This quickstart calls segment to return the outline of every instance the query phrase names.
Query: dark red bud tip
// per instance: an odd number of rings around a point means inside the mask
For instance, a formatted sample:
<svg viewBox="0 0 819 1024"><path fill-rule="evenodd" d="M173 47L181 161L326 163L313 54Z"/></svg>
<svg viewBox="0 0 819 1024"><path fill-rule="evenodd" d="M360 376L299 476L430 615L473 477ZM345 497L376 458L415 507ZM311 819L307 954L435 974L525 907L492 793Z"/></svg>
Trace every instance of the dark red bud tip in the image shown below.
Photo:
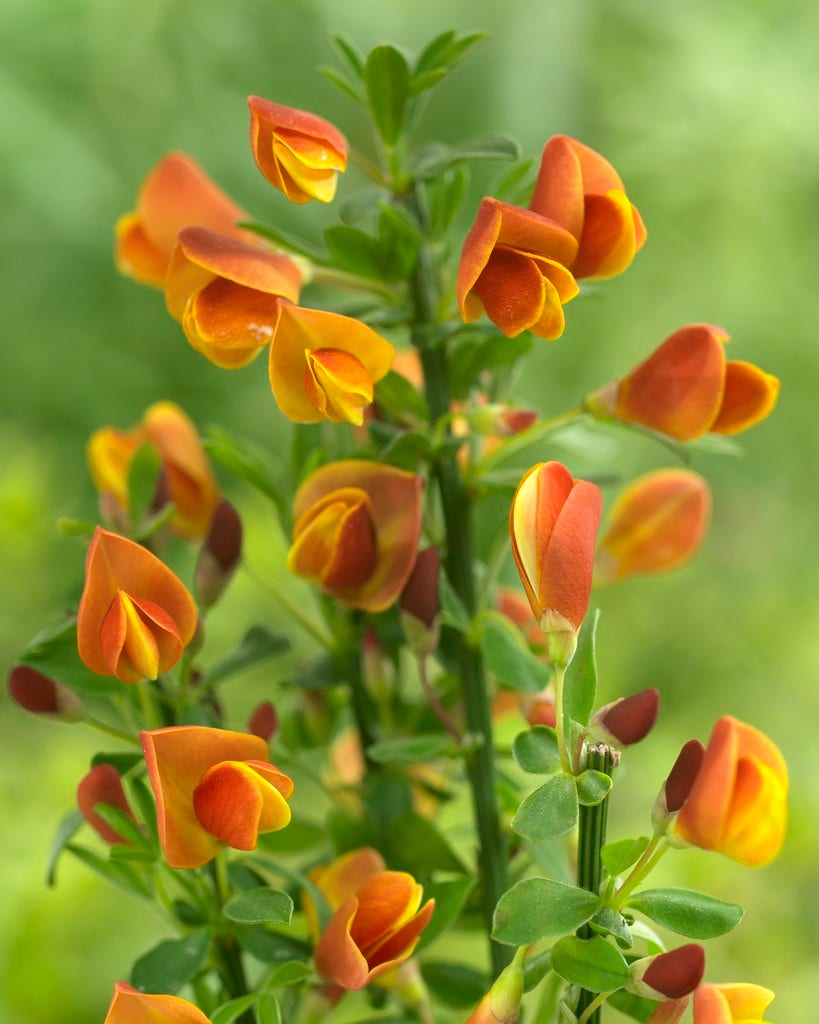
<svg viewBox="0 0 819 1024"><path fill-rule="evenodd" d="M539 417L537 412L529 410L517 409L506 409L501 417L501 422L504 429L504 433L510 436L517 434L530 427L537 421Z"/></svg>
<svg viewBox="0 0 819 1024"><path fill-rule="evenodd" d="M18 665L13 668L9 675L8 682L9 693L13 700L24 709L35 714L56 714L61 711L58 687L55 681L27 665Z"/></svg>
<svg viewBox="0 0 819 1024"><path fill-rule="evenodd" d="M223 498L217 505L212 516L204 547L213 557L224 571L233 571L241 556L243 533L241 520L234 506Z"/></svg>
<svg viewBox="0 0 819 1024"><path fill-rule="evenodd" d="M432 629L438 614L438 582L440 559L437 549L430 547L418 553L414 567L401 595L401 609L419 620L428 628Z"/></svg>
<svg viewBox="0 0 819 1024"><path fill-rule="evenodd" d="M705 955L703 947L695 943L691 943L655 957L643 975L642 981L667 999L678 999L690 993L699 985L705 970Z"/></svg>
<svg viewBox="0 0 819 1024"><path fill-rule="evenodd" d="M169 476L166 468L163 464L160 469L157 476L156 485L151 501L149 509L151 514L157 514L163 510L172 500Z"/></svg>
<svg viewBox="0 0 819 1024"><path fill-rule="evenodd" d="M278 717L274 706L269 700L259 704L252 713L248 723L247 731L259 737L268 743L275 736L278 730Z"/></svg>
<svg viewBox="0 0 819 1024"><path fill-rule="evenodd" d="M705 754L705 748L699 740L690 740L683 746L665 783L665 801L668 812L675 813L680 810L688 797L698 774Z"/></svg>
<svg viewBox="0 0 819 1024"><path fill-rule="evenodd" d="M659 691L654 688L649 688L615 703L602 717L601 723L607 731L615 737L619 744L625 746L637 743L644 738L654 726L659 708Z"/></svg>
<svg viewBox="0 0 819 1024"><path fill-rule="evenodd" d="M111 764L102 763L95 766L79 783L76 796L79 808L84 817L105 842L112 844L128 842L106 823L94 809L97 804L111 805L121 810L129 816L133 818L118 772Z"/></svg>

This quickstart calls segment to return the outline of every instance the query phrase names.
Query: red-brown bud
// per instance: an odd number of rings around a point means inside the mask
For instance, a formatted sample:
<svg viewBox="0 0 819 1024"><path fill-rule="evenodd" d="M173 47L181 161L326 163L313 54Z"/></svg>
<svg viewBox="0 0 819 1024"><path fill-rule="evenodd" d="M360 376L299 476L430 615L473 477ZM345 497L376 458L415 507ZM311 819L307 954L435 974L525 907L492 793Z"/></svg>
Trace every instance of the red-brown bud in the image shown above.
<svg viewBox="0 0 819 1024"><path fill-rule="evenodd" d="M695 989L702 979L705 967L705 955L703 947L695 943L690 943L669 952L636 960L630 966L631 980L626 986L627 990L648 999L663 1000L675 1000L687 995Z"/></svg>
<svg viewBox="0 0 819 1024"><path fill-rule="evenodd" d="M201 604L206 607L213 605L219 598L230 581L241 557L243 532L241 520L234 506L223 498L215 508L204 544L201 550L196 569L195 579L196 591Z"/></svg>
<svg viewBox="0 0 819 1024"><path fill-rule="evenodd" d="M269 743L278 734L278 716L274 705L269 701L264 701L255 707L248 721L247 732L257 736Z"/></svg>
<svg viewBox="0 0 819 1024"><path fill-rule="evenodd" d="M680 811L694 784L705 754L705 748L700 741L692 739L683 746L656 800L652 816L655 831L659 834L665 833L674 816Z"/></svg>
<svg viewBox="0 0 819 1024"><path fill-rule="evenodd" d="M430 654L437 648L439 632L438 613L439 609L438 583L440 564L440 557L436 548L430 547L419 552L414 567L400 597L402 623L407 640L414 652L420 656Z"/></svg>
<svg viewBox="0 0 819 1024"><path fill-rule="evenodd" d="M655 724L659 708L659 691L654 688L648 688L627 698L621 698L599 709L592 718L592 726L596 733L606 742L616 747L622 747L634 744L645 738Z"/></svg>
<svg viewBox="0 0 819 1024"><path fill-rule="evenodd" d="M11 671L8 678L8 688L11 697L19 706L33 714L48 716L67 721L77 721L83 717L84 710L82 702L74 692L58 682L27 665L17 665Z"/></svg>

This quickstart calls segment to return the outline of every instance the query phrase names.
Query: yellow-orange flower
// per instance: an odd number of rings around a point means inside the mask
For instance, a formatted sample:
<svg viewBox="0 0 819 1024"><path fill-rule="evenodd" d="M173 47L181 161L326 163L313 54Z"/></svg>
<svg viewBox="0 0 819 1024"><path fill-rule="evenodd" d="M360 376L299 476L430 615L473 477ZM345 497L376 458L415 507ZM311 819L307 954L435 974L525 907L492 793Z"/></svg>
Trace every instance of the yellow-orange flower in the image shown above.
<svg viewBox="0 0 819 1024"><path fill-rule="evenodd" d="M703 541L710 516L711 498L707 482L698 474L686 469L662 469L642 476L634 481L620 494L612 508L605 534L599 543L594 574L597 582L608 583L634 575L668 571L679 567L693 557Z"/></svg>
<svg viewBox="0 0 819 1024"><path fill-rule="evenodd" d="M112 494L118 505L126 510L129 506L128 476L132 458L142 444L151 444L160 456L171 500L175 507L173 527L178 534L191 538L199 538L206 534L215 508L219 500L218 486L194 425L187 415L173 402L158 402L148 408L139 424L126 431L108 427L98 430L90 438L87 449L87 458L94 484L100 492Z"/></svg>
<svg viewBox="0 0 819 1024"><path fill-rule="evenodd" d="M730 983L726 984L703 984L694 992L693 1009L693 1024L763 1024L763 1017L767 1008L774 998L774 994L771 990L755 984L743 983Z"/></svg>
<svg viewBox="0 0 819 1024"><path fill-rule="evenodd" d="M197 610L192 598L178 577L147 549L133 541L97 527L87 554L85 585L78 612L77 627L79 656L89 669L103 676L114 676L124 682L135 683L147 678L153 679L174 666L193 637L197 624Z"/></svg>
<svg viewBox="0 0 819 1024"><path fill-rule="evenodd" d="M357 990L402 964L412 953L434 910L434 899L421 906L423 890L412 876L404 872L381 870L368 877L343 899L321 936L315 950L316 968L321 975L344 989ZM324 884L343 889L347 883L342 871L338 871L333 879L324 878ZM352 866L361 867L360 863L354 862L346 864L347 873L352 874ZM359 861L363 860L362 851L358 851Z"/></svg>
<svg viewBox="0 0 819 1024"><path fill-rule="evenodd" d="M247 220L247 214L217 187L193 159L182 153L170 153L155 166L146 178L139 191L136 210L119 218L115 230L116 239L115 260L120 272L142 283L162 287L170 258L179 232L188 226L199 226L254 244L255 236L236 227L237 222Z"/></svg>
<svg viewBox="0 0 819 1024"><path fill-rule="evenodd" d="M545 146L530 209L555 222L567 230L578 240L577 256L567 265L576 278L604 279L617 275L626 269L645 242L646 230L637 209L628 200L620 177L608 161L591 148L567 136L559 135L550 139Z"/></svg>
<svg viewBox="0 0 819 1024"><path fill-rule="evenodd" d="M546 340L557 339L566 325L562 306L577 294L578 288L574 278L567 268L574 260L578 248L575 238L555 222L530 211L487 197L482 200L474 223L465 240L458 273L457 294L460 311L465 322L472 322L485 312L491 321L509 338L527 330Z"/></svg>
<svg viewBox="0 0 819 1024"><path fill-rule="evenodd" d="M290 572L319 584L323 590L354 607L370 611L383 611L399 596L413 568L421 526L421 478L417 475L371 461L345 460L321 467L303 482L295 497L293 539L287 562Z"/></svg>
<svg viewBox="0 0 819 1024"><path fill-rule="evenodd" d="M380 853L373 848L365 847L347 852L330 863L313 868L309 873L309 879L324 897L331 911L335 913L348 897L353 894L367 881L386 870L386 865ZM318 940L320 933L318 918L314 904L307 896L304 901L305 913L314 941Z"/></svg>
<svg viewBox="0 0 819 1024"><path fill-rule="evenodd" d="M203 228L190 227L180 232L166 275L165 290L168 311L182 326L189 343L209 360L222 368L233 369L246 365L271 341L278 317L280 298L297 302L301 280L300 271L294 262L284 255L266 251Z"/></svg>
<svg viewBox="0 0 819 1024"><path fill-rule="evenodd" d="M311 423L324 419L362 425L365 407L373 401L373 384L386 375L393 360L394 350L390 343L357 319L326 311L304 308L288 303L280 303L269 355L269 377L272 390L281 411L294 422Z"/></svg>
<svg viewBox="0 0 819 1024"><path fill-rule="evenodd" d="M781 849L786 831L788 774L781 752L769 738L756 729L727 715L716 723L700 768L683 806L670 828L672 837L708 850L714 850L746 866L763 866L775 858Z"/></svg>
<svg viewBox="0 0 819 1024"><path fill-rule="evenodd" d="M267 761L268 747L264 740L254 735L198 726L177 726L142 732L140 736L150 779L156 800L159 837L167 863L173 868L194 868L210 862L225 845L242 850L255 850L258 835L284 828L291 818L287 801L294 789L293 780Z"/></svg>
<svg viewBox="0 0 819 1024"><path fill-rule="evenodd" d="M211 1024L210 1020L204 1013L191 1003L179 997L168 995L157 995L140 992L125 982L117 982L114 987L114 994L104 1024Z"/></svg>
<svg viewBox="0 0 819 1024"><path fill-rule="evenodd" d="M668 338L644 361L623 377L607 385L586 400L586 406L591 412L646 426L682 441L693 440L708 432L731 435L741 432L764 419L774 409L779 391L778 379L746 361L726 361L724 348L729 336L719 328L706 324L690 324L679 329Z"/></svg>
<svg viewBox="0 0 819 1024"><path fill-rule="evenodd" d="M556 462L535 464L521 479L510 508L510 530L513 553L519 574L534 614L545 634L564 633L575 635L587 612L591 588L595 538L602 511L602 499L599 489L591 483L574 479L564 466Z"/></svg>
<svg viewBox="0 0 819 1024"><path fill-rule="evenodd" d="M343 135L332 124L313 114L271 102L257 96L249 96L248 101L250 112L250 142L254 158L260 171L269 182L293 202L303 204L314 198L327 203L334 198L338 174L347 168L347 145Z"/></svg>

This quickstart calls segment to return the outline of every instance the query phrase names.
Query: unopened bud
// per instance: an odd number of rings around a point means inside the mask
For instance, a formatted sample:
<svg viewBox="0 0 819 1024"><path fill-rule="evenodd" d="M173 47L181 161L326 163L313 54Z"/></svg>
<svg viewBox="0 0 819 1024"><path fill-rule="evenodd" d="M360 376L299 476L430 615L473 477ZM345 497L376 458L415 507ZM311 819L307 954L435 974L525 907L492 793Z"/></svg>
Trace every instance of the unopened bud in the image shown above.
<svg viewBox="0 0 819 1024"><path fill-rule="evenodd" d="M97 804L110 805L120 810L133 820L133 815L123 788L119 774L111 764L102 763L95 766L79 783L76 795L78 805L82 815L103 840L110 845L129 842L108 825L94 809Z"/></svg>
<svg viewBox="0 0 819 1024"><path fill-rule="evenodd" d="M84 707L79 697L69 688L27 665L17 665L11 671L8 678L8 688L11 697L19 706L33 714L47 716L70 722L82 719L84 715Z"/></svg>
<svg viewBox="0 0 819 1024"><path fill-rule="evenodd" d="M242 545L242 525L241 520L233 505L223 498L215 508L196 568L195 579L196 592L201 604L208 608L217 601L230 581L241 557Z"/></svg>
<svg viewBox="0 0 819 1024"><path fill-rule="evenodd" d="M705 755L705 748L699 740L690 740L682 748L674 764L657 797L652 814L652 823L657 834L668 834L668 827L682 808L693 786Z"/></svg>
<svg viewBox="0 0 819 1024"><path fill-rule="evenodd" d="M545 610L540 618L540 627L546 639L549 656L551 661L556 667L565 669L573 659L577 647L578 631L562 614L553 610Z"/></svg>
<svg viewBox="0 0 819 1024"><path fill-rule="evenodd" d="M595 733L605 742L616 747L625 747L636 743L645 738L654 726L659 708L659 691L654 688L648 688L627 698L621 698L599 709L592 718L591 725Z"/></svg>
<svg viewBox="0 0 819 1024"><path fill-rule="evenodd" d="M703 947L696 943L690 943L668 952L634 961L630 966L631 978L625 987L629 991L642 997L654 1000L676 1000L688 995L699 985L705 970L705 955Z"/></svg>
<svg viewBox="0 0 819 1024"><path fill-rule="evenodd" d="M438 584L440 564L440 557L437 549L430 547L419 552L414 567L401 595L401 620L407 642L417 656L422 657L434 652L438 646L439 632L439 607Z"/></svg>
<svg viewBox="0 0 819 1024"><path fill-rule="evenodd" d="M520 947L513 960L501 973L468 1020L467 1024L517 1024L520 1016L520 1005L523 994L524 976L522 964L525 947Z"/></svg>
<svg viewBox="0 0 819 1024"><path fill-rule="evenodd" d="M538 413L530 410L515 409L499 403L480 406L471 411L469 415L469 424L477 433L494 437L504 438L513 436L533 425L538 420Z"/></svg>
<svg viewBox="0 0 819 1024"><path fill-rule="evenodd" d="M247 727L247 732L260 737L266 742L270 742L276 735L278 731L278 717L274 705L269 701L264 701L256 706L251 715Z"/></svg>

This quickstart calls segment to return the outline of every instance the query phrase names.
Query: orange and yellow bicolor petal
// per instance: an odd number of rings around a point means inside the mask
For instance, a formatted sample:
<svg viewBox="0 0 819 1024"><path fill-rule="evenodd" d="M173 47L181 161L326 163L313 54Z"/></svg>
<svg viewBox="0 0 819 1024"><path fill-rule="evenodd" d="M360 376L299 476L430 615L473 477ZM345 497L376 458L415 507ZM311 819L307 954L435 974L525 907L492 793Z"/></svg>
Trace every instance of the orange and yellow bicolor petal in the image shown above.
<svg viewBox="0 0 819 1024"><path fill-rule="evenodd" d="M552 137L545 145L530 209L560 225L572 234L578 243L576 256L568 266L575 278L604 279L616 276L627 268L646 240L646 230L639 213L627 198L621 179L609 162L591 148L567 136Z"/></svg>
<svg viewBox="0 0 819 1024"><path fill-rule="evenodd" d="M248 99L250 114L250 143L254 158L263 176L292 202L302 204L314 199L327 203L334 198L338 174L347 168L347 145L344 136L329 122L313 114L271 102L255 95Z"/></svg>
<svg viewBox="0 0 819 1024"><path fill-rule="evenodd" d="M729 336L721 329L708 324L690 324L679 329L663 342L649 357L623 377L606 386L586 400L590 410L649 427L682 441L693 440L708 432L735 434L759 422L774 409L779 389L779 381L752 364L726 360L724 348Z"/></svg>
<svg viewBox="0 0 819 1024"><path fill-rule="evenodd" d="M423 483L420 476L372 461L345 460L321 467L303 482L295 497L293 539L287 562L292 573L317 583L325 591L354 607L370 611L383 611L399 596L413 568L421 526L421 494Z"/></svg>
<svg viewBox="0 0 819 1024"><path fill-rule="evenodd" d="M374 383L383 378L389 370L395 354L392 345L359 320L331 312L305 308L283 302L279 306L269 357L269 375L272 391L282 412L294 422L311 423L325 419L362 425L365 407L372 403Z"/></svg>
<svg viewBox="0 0 819 1024"><path fill-rule="evenodd" d="M236 223L247 219L247 214L216 186L193 159L182 153L170 153L151 171L140 188L136 211L123 215L117 222L115 232L116 238L115 261L120 272L145 284L162 287L170 258L179 232L188 226L200 226L256 245L253 235L236 227Z"/></svg>
<svg viewBox="0 0 819 1024"><path fill-rule="evenodd" d="M152 994L143 993L124 982L117 982L114 987L114 994L104 1024L211 1024L210 1019L200 1010L188 1001L172 995Z"/></svg>
<svg viewBox="0 0 819 1024"><path fill-rule="evenodd" d="M556 461L534 465L523 477L514 496L510 512L510 530L513 553L519 574L535 617L546 632L547 625L562 619L576 632L587 612L591 588L595 539L602 511L602 498L598 487L590 483L574 479L564 466Z"/></svg>
<svg viewBox="0 0 819 1024"><path fill-rule="evenodd" d="M196 606L188 591L175 574L147 549L129 539L97 527L88 551L85 583L77 619L78 648L81 659L94 672L130 683L156 677L174 666L193 637L198 619Z"/></svg>
<svg viewBox="0 0 819 1024"><path fill-rule="evenodd" d="M349 896L354 894L360 887L377 875L385 871L386 865L380 853L372 848L367 847L350 851L329 864L316 867L307 876L324 897L331 911L335 912ZM304 908L310 929L315 941L319 936L319 928L318 917L312 900L307 895L304 901Z"/></svg>
<svg viewBox="0 0 819 1024"><path fill-rule="evenodd" d="M772 991L759 985L746 983L703 984L694 992L693 1013L693 1024L764 1024L763 1017L774 996Z"/></svg>
<svg viewBox="0 0 819 1024"><path fill-rule="evenodd" d="M142 732L140 736L150 781L156 800L159 838L167 863L173 868L195 868L210 861L225 846L248 851L255 848L258 834L285 828L290 819L289 799L294 789L292 779L267 762L268 747L264 740L254 735L198 726L177 726Z"/></svg>
<svg viewBox="0 0 819 1024"><path fill-rule="evenodd" d="M673 836L687 843L718 852L746 866L764 866L778 855L784 841L787 819L788 772L782 754L772 741L760 731L727 715L718 721L713 731L701 766L687 798L672 827Z"/></svg>
<svg viewBox="0 0 819 1024"><path fill-rule="evenodd" d="M263 250L203 228L191 227L180 232L172 255L165 282L166 302L169 314L181 323L191 346L219 367L234 369L246 365L271 341L278 317L280 299L297 302L301 281L300 271L294 262L284 255Z"/></svg>
<svg viewBox="0 0 819 1024"><path fill-rule="evenodd" d="M465 322L472 322L485 312L491 321L507 336L513 337L526 330L550 341L560 336L566 326L562 305L574 298L578 291L576 281L567 268L573 262L578 245L571 234L549 219L487 196L482 200L476 219L465 240L458 272L457 295L460 311Z"/></svg>
<svg viewBox="0 0 819 1024"><path fill-rule="evenodd" d="M620 494L612 508L606 531L599 543L595 563L596 582L609 583L635 575L669 571L682 565L694 555L703 541L710 516L711 498L707 482L698 474L686 469L662 469L642 476L634 481Z"/></svg>
<svg viewBox="0 0 819 1024"><path fill-rule="evenodd" d="M343 901L323 932L316 947L315 960L318 973L346 990L359 990L374 979L396 968L411 955L434 910L434 900L430 900L421 908L423 889L412 876L404 872L382 871L368 880Z"/></svg>

